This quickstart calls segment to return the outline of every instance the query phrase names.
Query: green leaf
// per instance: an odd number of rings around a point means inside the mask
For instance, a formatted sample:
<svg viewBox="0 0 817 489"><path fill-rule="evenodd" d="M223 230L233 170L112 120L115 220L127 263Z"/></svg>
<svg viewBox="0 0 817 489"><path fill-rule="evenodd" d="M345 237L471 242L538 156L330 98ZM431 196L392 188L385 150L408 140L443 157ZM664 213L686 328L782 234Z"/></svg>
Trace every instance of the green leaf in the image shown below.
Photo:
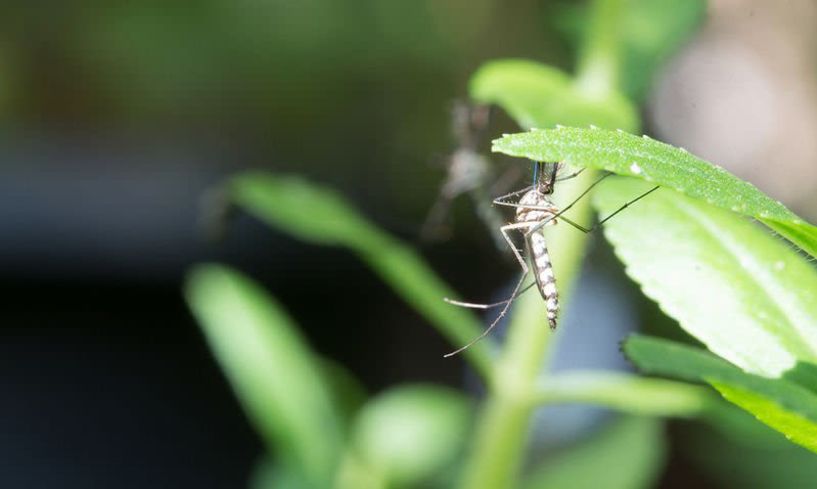
<svg viewBox="0 0 817 489"><path fill-rule="evenodd" d="M779 489L798 489L811 486L817 478L817 456L804 448L787 442L780 434L751 418L745 423L740 423L738 430L730 426L725 431L723 422L716 426L695 425L685 426L680 431L680 445L684 458L690 460L705 473L719 487L738 487L742 489L766 489L772 487Z"/></svg>
<svg viewBox="0 0 817 489"><path fill-rule="evenodd" d="M578 166L602 169L625 176L631 176L674 190L712 205L758 219L812 255L817 257L817 227L805 222L780 203L768 197L752 185L739 179L725 170L690 154L686 151L646 137L639 137L619 131L562 127L550 130L540 130L508 135L494 141L493 151L538 161L563 162Z"/></svg>
<svg viewBox="0 0 817 489"><path fill-rule="evenodd" d="M663 424L657 419L633 417L624 417L614 422L599 433L562 453L556 454L548 458L545 463L538 466L522 487L526 489L630 489L649 488L654 486L661 472L666 454L666 448L663 433Z"/></svg>
<svg viewBox="0 0 817 489"><path fill-rule="evenodd" d="M367 393L361 382L344 366L333 360L325 358L319 358L322 377L332 397L331 402L340 416L344 425L349 425L356 415L358 410L364 405L367 399Z"/></svg>
<svg viewBox="0 0 817 489"><path fill-rule="evenodd" d="M699 25L706 11L706 3L702 0L686 0L682 2L671 0L636 0L627 2L627 6L623 21L623 91L637 100L641 100L647 95L657 72L665 62L684 42Z"/></svg>
<svg viewBox="0 0 817 489"><path fill-rule="evenodd" d="M759 420L783 434L792 441L813 451L817 451L817 394L794 382L781 378L768 378L744 372L735 366L699 349L661 339L635 336L627 340L624 347L625 353L636 365L647 373L676 377L691 381L706 382L713 386L728 400L756 416Z"/></svg>
<svg viewBox="0 0 817 489"><path fill-rule="evenodd" d="M258 462L254 468L248 485L250 489L312 489L315 487L309 481L304 479L303 475L296 469L287 466L277 461L264 457Z"/></svg>
<svg viewBox="0 0 817 489"><path fill-rule="evenodd" d="M372 474L376 474L391 487L415 487L450 467L463 450L467 434L471 428L474 404L460 393L451 389L429 385L411 385L392 389L371 400L360 413L354 425L351 448Z"/></svg>
<svg viewBox="0 0 817 489"><path fill-rule="evenodd" d="M679 322L682 328L706 345L711 351L750 372L775 377L794 367L798 360L817 363L817 271L794 250L759 227L731 213L683 196L668 189L659 189L619 214L605 224L605 235L624 264L628 275L640 285L644 294L656 301L665 313ZM596 193L594 203L602 216L612 213L629 197L638 195L649 186L632 179L614 178L604 182Z"/></svg>
<svg viewBox="0 0 817 489"><path fill-rule="evenodd" d="M315 487L326 487L332 477L339 458L344 437L344 429L332 404L332 396L324 382L319 363L293 323L275 302L258 285L235 271L221 265L200 265L189 274L185 289L187 302L202 327L209 344L251 421L287 467L294 467Z"/></svg>
<svg viewBox="0 0 817 489"><path fill-rule="evenodd" d="M620 58L621 90L636 101L643 100L648 93L655 78L662 66L684 43L693 33L700 24L706 12L706 2L702 0L686 0L682 2L671 0L630 0L625 2L618 31L622 45ZM589 26L589 12L590 2L559 5L553 28L562 31L573 43L577 44Z"/></svg>
<svg viewBox="0 0 817 489"><path fill-rule="evenodd" d="M602 406L635 415L693 417L702 414L716 401L711 390L681 382L659 379L644 378L639 376L609 371L570 371L552 375L540 384L533 400L539 403L583 403Z"/></svg>
<svg viewBox="0 0 817 489"><path fill-rule="evenodd" d="M531 61L515 59L489 61L477 70L471 79L469 90L471 98L480 103L498 105L504 110L523 128L549 128L560 124L581 126L592 124L613 129L623 129L636 132L640 125L637 111L627 98L615 92L601 97L587 95L577 88L570 76L555 68Z"/></svg>
<svg viewBox="0 0 817 489"><path fill-rule="evenodd" d="M482 332L483 327L472 312L444 303L443 297L457 297L428 266L423 259L408 246L380 230L363 217L344 199L333 190L309 183L299 177L274 175L262 172L248 172L234 177L230 183L230 191L234 201L249 212L268 224L281 229L304 241L318 244L344 246L355 252L366 263L409 304L419 312L457 347L467 343ZM484 377L488 378L492 360L488 342L480 342L462 353Z"/></svg>

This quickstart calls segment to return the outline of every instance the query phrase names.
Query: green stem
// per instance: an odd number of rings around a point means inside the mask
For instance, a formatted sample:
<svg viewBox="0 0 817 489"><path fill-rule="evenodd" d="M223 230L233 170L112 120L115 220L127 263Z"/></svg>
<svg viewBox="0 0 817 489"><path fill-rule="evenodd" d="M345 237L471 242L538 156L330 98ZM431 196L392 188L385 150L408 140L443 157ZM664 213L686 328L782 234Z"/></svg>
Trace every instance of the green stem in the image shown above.
<svg viewBox="0 0 817 489"><path fill-rule="evenodd" d="M514 316L505 345L496 365L470 456L466 463L464 475L460 487L467 489L503 489L515 487L528 439L530 418L535 406L531 401L531 393L536 391L539 376L547 357L551 334L546 325L544 306L537 294L530 294L519 300L514 309ZM582 91L592 96L605 95L616 88L618 81L618 29L622 0L593 0L590 25L579 65L578 85ZM572 287L580 271L587 237L576 230L561 229L555 233L548 233L549 248L558 281L563 306L568 302ZM579 177L560 184L556 201L562 207L595 180L596 172L587 169ZM589 196L572 208L572 217L581 222L588 222L590 215Z"/></svg>
<svg viewBox="0 0 817 489"><path fill-rule="evenodd" d="M540 383L538 390L532 396L530 401L536 404L565 403L585 403L601 406L636 415L671 417L695 417L707 413L714 404L721 402L711 389L677 381L642 377L625 373L605 371L572 371L553 376Z"/></svg>
<svg viewBox="0 0 817 489"><path fill-rule="evenodd" d="M623 8L623 0L593 0L587 28L587 33L580 56L577 68L576 84L583 93L593 96L603 96L616 89L619 83L620 49L620 35L621 23L619 22Z"/></svg>
<svg viewBox="0 0 817 489"><path fill-rule="evenodd" d="M520 298L515 307L511 325L505 345L495 367L491 392L485 404L472 450L461 487L471 489L493 489L514 487L518 472L523 459L529 431L529 421L535 405L531 401L531 393L536 391L543 365L546 361L552 333L547 326L544 304L538 294L532 293ZM569 301L572 287L580 271L585 246L586 236L577 230L562 229L549 235L548 240L551 256L558 279L562 305ZM563 183L558 196L559 204L564 205L595 180L595 172L586 169L578 178ZM571 209L578 220L588 222L590 215L589 199L584 198Z"/></svg>

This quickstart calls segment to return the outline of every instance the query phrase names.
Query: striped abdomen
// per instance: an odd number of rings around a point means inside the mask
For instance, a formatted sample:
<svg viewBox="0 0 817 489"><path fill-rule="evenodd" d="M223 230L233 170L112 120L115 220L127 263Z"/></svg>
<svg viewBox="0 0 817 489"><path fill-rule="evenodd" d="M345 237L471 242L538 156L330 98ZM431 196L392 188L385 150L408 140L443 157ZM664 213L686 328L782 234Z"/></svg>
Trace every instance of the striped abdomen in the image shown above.
<svg viewBox="0 0 817 489"><path fill-rule="evenodd" d="M526 243L534 275L541 295L546 303L548 322L551 329L555 329L558 310L558 298L553 271L544 236L541 229L537 229L527 237ZM555 225L557 221L554 217L559 211L543 192L533 189L526 193L518 203L522 206L517 208L516 218L517 222L525 222L530 223L532 227L542 223L546 226Z"/></svg>
<svg viewBox="0 0 817 489"><path fill-rule="evenodd" d="M551 329L555 329L559 307L558 300L558 295L552 266L546 245L544 236L541 231L536 231L528 236L527 244L533 270L537 285L541 295L546 303L548 323Z"/></svg>

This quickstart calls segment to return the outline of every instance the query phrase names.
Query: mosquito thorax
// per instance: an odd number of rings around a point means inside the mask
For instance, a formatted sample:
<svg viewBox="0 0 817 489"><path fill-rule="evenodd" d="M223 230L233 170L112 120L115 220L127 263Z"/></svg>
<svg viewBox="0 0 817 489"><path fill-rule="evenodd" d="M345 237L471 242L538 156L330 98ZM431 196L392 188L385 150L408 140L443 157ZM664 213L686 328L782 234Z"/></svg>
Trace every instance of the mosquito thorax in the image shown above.
<svg viewBox="0 0 817 489"><path fill-rule="evenodd" d="M557 214L558 210L550 199L548 195L541 191L541 187L527 191L517 203L521 206L516 209L516 222L537 222ZM555 219L551 222L555 225Z"/></svg>

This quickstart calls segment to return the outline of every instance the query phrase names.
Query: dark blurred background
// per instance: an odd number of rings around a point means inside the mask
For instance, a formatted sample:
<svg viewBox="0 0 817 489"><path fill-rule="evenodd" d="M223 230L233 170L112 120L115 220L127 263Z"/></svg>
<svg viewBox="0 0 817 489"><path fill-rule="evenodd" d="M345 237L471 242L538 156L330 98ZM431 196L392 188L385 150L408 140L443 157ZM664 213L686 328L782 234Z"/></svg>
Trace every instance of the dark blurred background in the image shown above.
<svg viewBox="0 0 817 489"><path fill-rule="evenodd" d="M202 218L218 196L211 190L226 176L248 167L300 174L339 189L380 226L417 245L439 273L466 297L487 297L515 271L497 255L491 238L464 200L454 205L454 239L431 245L417 242L418 231L445 175L441 164L454 145L449 128L451 103L465 97L468 77L483 61L498 57L527 57L571 70L575 40L570 25L582 3L534 1L438 0L382 2L374 0L234 0L103 2L8 2L0 7L0 280L4 298L0 360L4 393L0 408L0 487L244 487L261 449L181 299L180 286L187 267L210 259L231 263L258 279L289 309L318 350L344 363L374 391L398 381L423 380L462 385L462 364L440 358L448 346L353 257L344 251L303 245L239 213L217 240ZM702 30L659 74L644 106L648 132L729 168L809 218L817 217L817 96L816 83L817 7L809 0L778 2L723 0L711 2ZM500 114L491 135L514 129ZM687 471L682 460L673 462L670 473Z"/></svg>

